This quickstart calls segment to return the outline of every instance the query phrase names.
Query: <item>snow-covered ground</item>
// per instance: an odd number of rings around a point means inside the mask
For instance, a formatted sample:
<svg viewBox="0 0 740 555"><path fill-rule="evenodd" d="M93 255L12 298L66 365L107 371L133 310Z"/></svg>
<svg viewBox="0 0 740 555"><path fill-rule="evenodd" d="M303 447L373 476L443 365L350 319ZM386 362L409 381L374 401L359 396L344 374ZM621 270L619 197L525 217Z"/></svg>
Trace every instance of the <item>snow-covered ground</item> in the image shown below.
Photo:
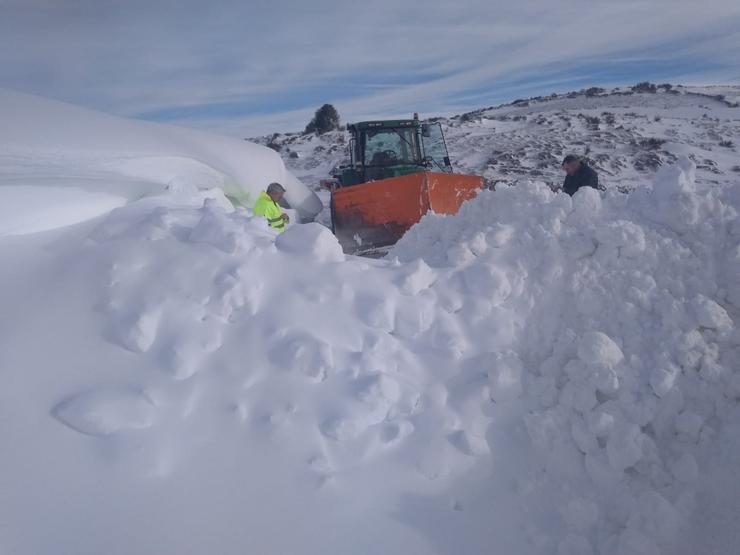
<svg viewBox="0 0 740 555"><path fill-rule="evenodd" d="M246 170L261 181L289 179L279 158L265 149L193 132L117 120L133 139L121 145L106 117L10 93L0 112L17 120L14 134L0 129L0 204L8 207L0 236L0 443L0 552L17 554L386 553L411 554L662 554L732 553L737 545L740 507L740 183L729 174L715 184L686 157L649 180L636 175L634 193L580 191L573 199L534 182L484 192L454 217L428 216L383 260L346 257L327 228L318 224L294 225L279 237L242 207L235 210L221 192L244 191ZM46 128L36 114L53 109L69 132ZM74 148L63 148L71 132Z"/></svg>
<svg viewBox="0 0 740 555"><path fill-rule="evenodd" d="M597 89L523 100L497 107L485 108L450 118L439 118L443 125L453 165L457 171L485 176L491 185L538 179L554 186L561 185L564 177L559 164L566 153L586 155L600 174L601 182L608 188L630 189L650 182L658 167L675 162L681 156L689 156L698 166L699 180L716 183L735 182L740 174L740 86L706 87L662 86L653 93L634 91L629 87L606 90ZM332 167L345 159L348 133L333 132L323 135L282 134L256 138L257 142L273 145L280 152L289 168L307 185L317 188L320 180L327 177Z"/></svg>

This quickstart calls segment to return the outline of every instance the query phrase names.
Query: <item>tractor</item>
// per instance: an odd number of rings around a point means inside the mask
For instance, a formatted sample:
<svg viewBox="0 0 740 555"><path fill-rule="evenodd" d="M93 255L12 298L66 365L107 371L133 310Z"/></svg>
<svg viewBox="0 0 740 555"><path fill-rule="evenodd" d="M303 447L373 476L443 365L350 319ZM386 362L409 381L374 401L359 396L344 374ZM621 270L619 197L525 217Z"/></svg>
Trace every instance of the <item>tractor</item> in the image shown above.
<svg viewBox="0 0 740 555"><path fill-rule="evenodd" d="M363 122L346 125L351 137L349 143L349 163L332 170L331 179L322 180L322 185L331 191L331 208L332 229L346 253L372 255L386 250L427 213L455 214L463 202L474 197L483 186L483 177L453 173L440 122L421 122L415 113L413 119Z"/></svg>

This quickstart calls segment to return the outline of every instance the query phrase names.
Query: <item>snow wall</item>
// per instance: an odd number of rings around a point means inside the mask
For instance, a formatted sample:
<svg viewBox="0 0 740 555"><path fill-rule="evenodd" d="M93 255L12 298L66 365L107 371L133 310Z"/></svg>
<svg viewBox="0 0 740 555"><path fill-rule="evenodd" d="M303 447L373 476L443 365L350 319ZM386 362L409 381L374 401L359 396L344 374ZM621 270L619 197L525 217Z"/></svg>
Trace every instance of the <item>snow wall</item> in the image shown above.
<svg viewBox="0 0 740 555"><path fill-rule="evenodd" d="M547 520L557 513L562 517L558 554L730 553L736 548L731 522L740 522L740 502L727 500L739 494L740 458L740 337L740 186L702 187L695 184L693 162L685 158L659 172L653 185L624 194L582 189L572 198L536 184L483 193L453 217L429 215L408 233L391 252L402 261L423 260L445 276L433 285L450 312L466 323L477 353L468 359L467 369L488 374L490 396L495 405L487 435L495 468L516 483L521 503L529 509L531 541L548 545ZM468 358L471 349L460 340L449 338L446 344Z"/></svg>
<svg viewBox="0 0 740 555"><path fill-rule="evenodd" d="M310 220L323 209L320 199L286 169L279 155L269 148L233 138L172 126L115 117L55 101L0 89L0 144L4 145L3 166L15 168L17 173L3 176L6 184L12 183L13 178L22 179L24 166L32 160L58 167L59 179L51 180L53 186L67 185L97 192L117 195L131 200L143 195L159 193L165 187L189 186L202 189L217 187L250 208L258 195L272 181L280 182L286 189L286 200L304 220ZM78 176L77 181L67 179L70 174Z"/></svg>

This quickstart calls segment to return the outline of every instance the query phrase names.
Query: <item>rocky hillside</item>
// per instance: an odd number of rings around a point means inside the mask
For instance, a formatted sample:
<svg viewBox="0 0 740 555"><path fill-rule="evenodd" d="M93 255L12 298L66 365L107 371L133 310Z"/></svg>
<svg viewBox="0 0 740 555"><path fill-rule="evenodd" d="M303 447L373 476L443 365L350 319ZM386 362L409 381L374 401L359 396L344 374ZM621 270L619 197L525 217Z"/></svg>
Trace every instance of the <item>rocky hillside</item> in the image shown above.
<svg viewBox="0 0 740 555"><path fill-rule="evenodd" d="M634 86L606 90L596 87L575 92L517 100L500 106L488 107L452 117L436 118L443 123L452 161L457 171L483 175L490 185L528 180L541 180L556 188L564 179L559 162L565 154L572 152L586 156L598 171L604 186L628 190L651 180L656 169L685 154L697 164L697 180L712 183L724 183L740 175L740 86L690 87L642 83ZM297 133L271 135L250 140L267 145L280 152L289 168L310 187L317 188L320 180L328 175L332 168L346 159L348 133L332 132L320 136Z"/></svg>

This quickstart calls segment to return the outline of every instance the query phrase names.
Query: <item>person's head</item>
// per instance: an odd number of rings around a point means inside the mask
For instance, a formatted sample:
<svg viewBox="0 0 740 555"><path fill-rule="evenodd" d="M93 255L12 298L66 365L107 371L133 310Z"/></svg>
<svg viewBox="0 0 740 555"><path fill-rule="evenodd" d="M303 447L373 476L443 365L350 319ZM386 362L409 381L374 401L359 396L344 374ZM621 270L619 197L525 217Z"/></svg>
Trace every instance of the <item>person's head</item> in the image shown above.
<svg viewBox="0 0 740 555"><path fill-rule="evenodd" d="M285 188L280 184L275 182L269 184L266 190L267 195L276 203L280 201L283 197L285 192Z"/></svg>
<svg viewBox="0 0 740 555"><path fill-rule="evenodd" d="M580 158L574 155L570 154L564 158L562 163L562 167L565 172L570 176L574 175L580 168L581 164Z"/></svg>

